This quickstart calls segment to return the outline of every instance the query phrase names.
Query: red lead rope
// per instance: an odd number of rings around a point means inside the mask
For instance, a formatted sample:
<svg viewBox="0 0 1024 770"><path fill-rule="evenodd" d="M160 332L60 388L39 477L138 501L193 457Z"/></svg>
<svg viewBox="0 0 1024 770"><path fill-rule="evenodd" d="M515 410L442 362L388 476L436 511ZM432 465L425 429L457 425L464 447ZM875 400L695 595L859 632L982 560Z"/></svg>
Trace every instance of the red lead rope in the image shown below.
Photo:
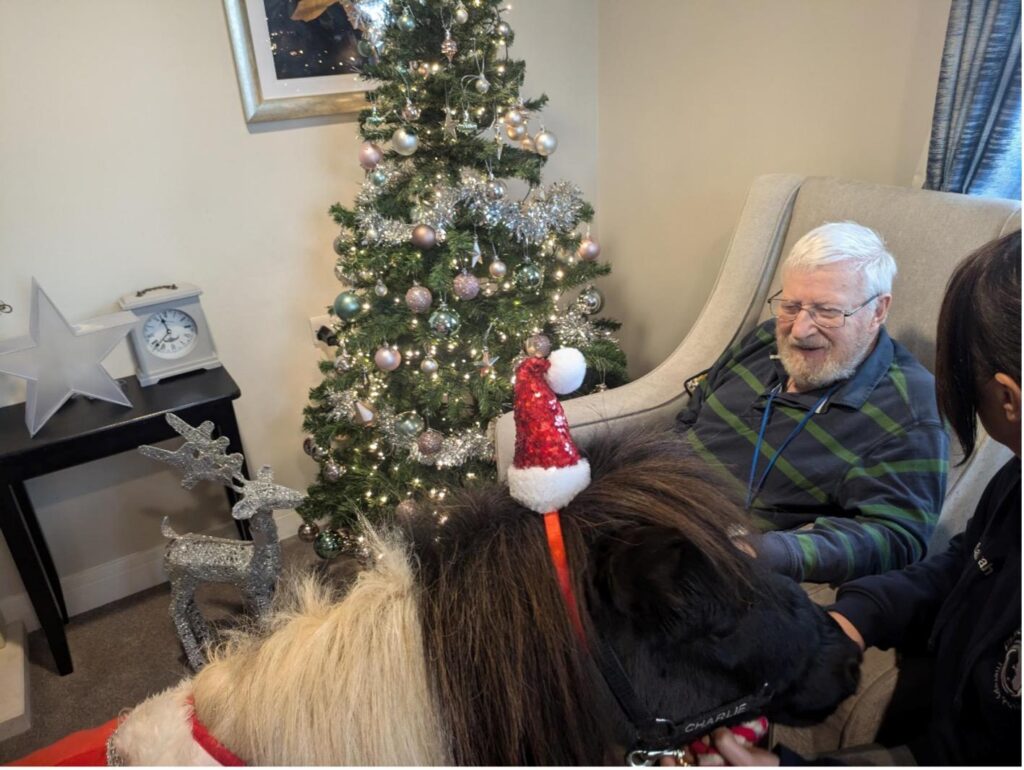
<svg viewBox="0 0 1024 770"><path fill-rule="evenodd" d="M557 509L543 514L550 554L561 591L565 600L570 620L581 641L586 646L586 639L579 613L579 609L572 586L567 559L567 555L560 524L560 517Z"/></svg>

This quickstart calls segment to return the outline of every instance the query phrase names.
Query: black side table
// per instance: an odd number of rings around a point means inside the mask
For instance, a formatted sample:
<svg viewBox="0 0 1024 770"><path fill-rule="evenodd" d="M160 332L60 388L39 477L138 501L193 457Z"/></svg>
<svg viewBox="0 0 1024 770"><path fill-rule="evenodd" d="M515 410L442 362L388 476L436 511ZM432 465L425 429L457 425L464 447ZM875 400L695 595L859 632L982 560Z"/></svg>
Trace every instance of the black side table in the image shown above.
<svg viewBox="0 0 1024 770"><path fill-rule="evenodd" d="M24 480L178 436L165 420L165 413L173 412L192 425L211 419L221 435L230 438L229 452L243 451L232 401L240 396L239 388L224 367L190 373L143 389L133 375L118 381L132 404L131 408L78 396L66 403L33 438L29 436L24 419L24 403L0 408L0 527L45 634L60 675L71 673L73 666L64 629L69 618L59 578L42 531L24 485ZM237 522L241 537L249 537L247 522ZM239 497L227 488L228 502L233 505ZM248 469L243 461L242 471L248 478Z"/></svg>

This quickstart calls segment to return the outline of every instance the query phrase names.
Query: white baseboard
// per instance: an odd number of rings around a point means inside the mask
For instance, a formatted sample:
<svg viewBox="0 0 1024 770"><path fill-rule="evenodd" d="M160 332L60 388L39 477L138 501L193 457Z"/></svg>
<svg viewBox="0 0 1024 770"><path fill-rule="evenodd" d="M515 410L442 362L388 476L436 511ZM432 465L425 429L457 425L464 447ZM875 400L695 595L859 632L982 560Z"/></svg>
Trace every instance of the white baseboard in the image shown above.
<svg viewBox="0 0 1024 770"><path fill-rule="evenodd" d="M130 554L61 578L61 584L69 614L73 616L128 596L166 581L162 566L165 545L161 544L147 550ZM0 598L0 615L6 616L8 623L21 621L28 632L40 627L26 592ZM294 535L302 519L295 511L279 511L274 514L281 540ZM224 531L224 526L209 529L203 534L216 534Z"/></svg>

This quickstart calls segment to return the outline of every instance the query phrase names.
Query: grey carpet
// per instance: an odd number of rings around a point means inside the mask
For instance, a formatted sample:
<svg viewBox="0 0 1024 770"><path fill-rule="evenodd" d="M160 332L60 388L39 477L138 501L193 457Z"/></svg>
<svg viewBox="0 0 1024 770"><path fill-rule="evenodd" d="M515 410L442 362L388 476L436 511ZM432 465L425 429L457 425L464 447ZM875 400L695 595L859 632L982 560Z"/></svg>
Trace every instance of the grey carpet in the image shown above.
<svg viewBox="0 0 1024 770"><path fill-rule="evenodd" d="M42 630L37 630L28 635L29 677L32 723L30 730L0 743L0 762L10 762L51 743L75 731L100 725L149 696L170 686L190 673L169 615L169 585L163 584L74 617L66 627L74 668L73 674L58 676ZM241 610L238 593L228 586L206 586L199 592L200 603L208 617L215 622L229 622ZM308 567L320 563L308 545L293 538L283 542L285 569Z"/></svg>

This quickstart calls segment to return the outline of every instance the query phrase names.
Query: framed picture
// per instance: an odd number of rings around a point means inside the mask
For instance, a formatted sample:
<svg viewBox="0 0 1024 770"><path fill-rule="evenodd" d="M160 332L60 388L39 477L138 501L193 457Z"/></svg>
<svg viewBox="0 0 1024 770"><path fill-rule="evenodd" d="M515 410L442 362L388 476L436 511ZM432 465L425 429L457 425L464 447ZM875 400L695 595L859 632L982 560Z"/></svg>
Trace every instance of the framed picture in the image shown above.
<svg viewBox="0 0 1024 770"><path fill-rule="evenodd" d="M246 121L253 123L358 112L367 105L364 94L372 85L359 77L358 72L365 60L359 53L360 32L353 28L341 3L333 0L223 0Z"/></svg>

